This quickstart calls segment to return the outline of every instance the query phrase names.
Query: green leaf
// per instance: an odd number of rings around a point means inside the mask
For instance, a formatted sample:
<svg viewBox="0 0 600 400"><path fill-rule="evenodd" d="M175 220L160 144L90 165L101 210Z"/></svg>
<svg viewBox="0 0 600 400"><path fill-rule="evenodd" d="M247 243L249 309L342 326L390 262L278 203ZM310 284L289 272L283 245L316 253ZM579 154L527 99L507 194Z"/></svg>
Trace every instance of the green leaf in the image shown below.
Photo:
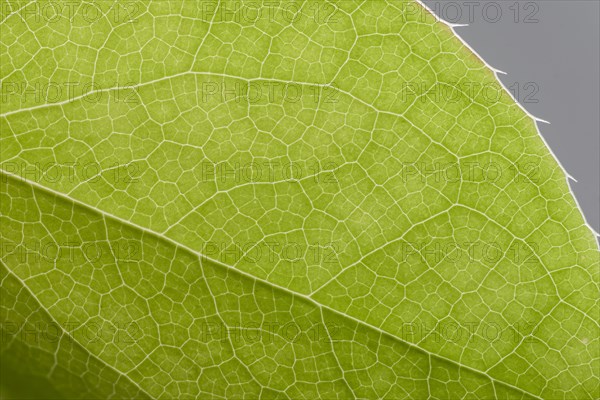
<svg viewBox="0 0 600 400"><path fill-rule="evenodd" d="M1 142L1 252L2 396L51 398L227 398L594 399L599 397L598 246L570 192L564 173L542 140L533 121L499 85L494 74L451 31L413 1L223 2L170 1L69 3L65 2L3 3L0 74L2 83Z"/></svg>

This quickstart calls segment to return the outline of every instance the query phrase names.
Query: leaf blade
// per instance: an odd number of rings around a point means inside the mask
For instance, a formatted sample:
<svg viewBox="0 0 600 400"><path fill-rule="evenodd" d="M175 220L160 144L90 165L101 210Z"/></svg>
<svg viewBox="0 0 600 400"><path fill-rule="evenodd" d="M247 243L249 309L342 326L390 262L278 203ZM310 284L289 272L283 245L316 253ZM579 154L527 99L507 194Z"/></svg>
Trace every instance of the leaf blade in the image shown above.
<svg viewBox="0 0 600 400"><path fill-rule="evenodd" d="M244 273L297 293L403 339L406 325L423 330L406 340L467 367L492 373L498 379L541 396L562 398L565 386L577 397L595 396L599 379L593 372L598 363L597 322L587 314L597 309L597 247L571 196L564 175L538 136L533 122L508 98L491 101L480 92L468 93L461 88L457 101L419 96L403 102L398 98L406 81L435 88L436 84L497 83L493 75L438 23L419 20L392 2L336 3L341 10L337 22L321 24L307 19L281 26L221 20L209 28L201 22L184 42L173 42L168 15L189 3L152 3L137 26L96 26L106 37L133 29L155 51L161 41L142 31L151 23L166 24L155 34L182 57L166 57L162 66L154 60L139 61L139 68L119 72L135 81L134 104L119 102L120 90L111 89L111 69L81 78L109 85L93 94L107 94L91 103L83 97L57 105L45 104L28 109L22 104L10 104L2 119L2 156L13 166L62 163L62 179L54 181L46 174L35 177L46 186L203 254L210 250L222 263L234 249L233 265ZM286 179L283 169L246 184L227 177L228 161L242 165L257 162L300 166L302 179ZM229 101L217 90L252 86L292 85L302 92L299 100L260 98L253 103L240 95ZM297 263L276 252L275 259L251 261L235 248L240 245L248 250L270 249L269 239L280 245L299 244L302 255ZM217 44L233 32L238 34L231 60L242 54L248 60L258 59L270 68L237 68L218 52ZM475 322L474 340L464 338L440 343L436 330L458 325L462 332ZM461 244L502 245L500 258L474 257ZM269 30L276 53L246 42L259 28ZM293 46L305 46L300 63L313 60L318 68L274 68L298 57ZM63 164L71 162L98 167L101 177L78 170L74 180ZM460 171L460 179L436 179L440 163ZM491 326L509 334L499 340L490 340L485 330ZM336 102L328 102L322 84L334 83ZM111 44L97 49L96 61L111 57ZM498 166L504 175L491 179L487 174L486 165ZM511 337L514 322L528 324ZM436 250L456 246L439 260ZM400 35L386 21L402 22ZM93 284L103 289L113 284L107 279ZM193 60L180 46L197 49ZM380 15L376 26L367 21L369 14ZM213 170L224 164L225 179ZM129 177L131 164L140 176ZM329 40L346 50L327 47ZM458 256L461 266L447 258ZM336 69L323 60L330 56ZM126 47L112 49L117 55ZM531 335L535 343L524 342ZM84 71L82 64L72 70Z"/></svg>

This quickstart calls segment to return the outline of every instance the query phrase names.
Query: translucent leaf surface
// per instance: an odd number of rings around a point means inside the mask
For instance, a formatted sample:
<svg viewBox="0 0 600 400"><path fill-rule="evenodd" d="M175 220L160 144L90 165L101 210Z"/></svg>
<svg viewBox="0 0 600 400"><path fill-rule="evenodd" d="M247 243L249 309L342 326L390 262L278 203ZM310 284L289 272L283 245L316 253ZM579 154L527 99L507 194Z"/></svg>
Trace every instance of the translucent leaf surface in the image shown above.
<svg viewBox="0 0 600 400"><path fill-rule="evenodd" d="M412 1L256 2L177 1L73 3L51 19L48 3L32 4L4 2L1 45L2 110L1 115L2 381L15 383L38 377L36 391L56 398L228 398L593 399L599 397L598 246L571 194L563 172L538 134L535 123L500 87L493 73L445 26Z"/></svg>

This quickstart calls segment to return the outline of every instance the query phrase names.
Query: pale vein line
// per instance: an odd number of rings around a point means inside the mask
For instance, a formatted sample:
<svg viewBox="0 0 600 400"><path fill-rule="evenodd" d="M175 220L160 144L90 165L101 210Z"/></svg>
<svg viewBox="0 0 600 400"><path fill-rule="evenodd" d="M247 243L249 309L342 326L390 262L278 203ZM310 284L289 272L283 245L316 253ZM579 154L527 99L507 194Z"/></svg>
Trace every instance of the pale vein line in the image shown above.
<svg viewBox="0 0 600 400"><path fill-rule="evenodd" d="M136 229L148 235L159 239L173 246L184 250L198 257L201 264L203 260L207 261L252 280L285 293L291 296L295 296L304 300L320 309L325 309L329 311L375 331L385 336L393 339L413 349L474 373L484 376L492 381L501 384L514 390L537 399L542 400L542 398L527 391L511 384L497 379L491 376L486 373L441 355L433 353L413 343L406 341L395 335L367 322L341 312L327 305L320 303L311 297L291 290L272 282L264 280L242 270L237 269L227 264L207 256L202 253L150 229L140 226L135 223L98 209L90 205L32 181L20 177L12 173L0 168L0 174L3 174L15 181L25 183L34 189L46 192L61 199L71 202L122 224Z"/></svg>
<svg viewBox="0 0 600 400"><path fill-rule="evenodd" d="M22 279L8 268L4 261L0 260L0 266L4 267L11 276L18 280L23 290L30 294L31 296L47 316L59 326L63 334L64 335L75 343L93 359L98 361L109 369L128 380L131 384L139 389L141 393L145 394L148 398L152 399L155 398L145 391L139 384L134 381L125 373L117 369L90 351L84 346L72 335L67 332L63 327L43 305L39 301L36 296Z"/></svg>

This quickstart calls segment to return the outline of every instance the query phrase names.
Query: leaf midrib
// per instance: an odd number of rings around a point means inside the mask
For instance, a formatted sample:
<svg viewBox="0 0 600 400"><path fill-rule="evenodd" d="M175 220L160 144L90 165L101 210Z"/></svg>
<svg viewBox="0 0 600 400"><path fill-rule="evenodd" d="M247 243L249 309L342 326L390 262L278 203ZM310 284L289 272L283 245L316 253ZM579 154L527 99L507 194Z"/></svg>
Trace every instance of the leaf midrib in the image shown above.
<svg viewBox="0 0 600 400"><path fill-rule="evenodd" d="M233 267L218 260L213 259L191 248L157 232L94 207L88 204L35 182L14 175L0 167L0 174L17 183L27 184L33 190L38 190L85 208L104 217L146 234L174 247L184 250L202 261L211 263L271 288L302 299L319 308L324 309L394 340L422 353L485 377L492 381L536 399L542 399L541 397L509 383L493 377L484 372L451 359L429 351L416 344L406 341L392 333L366 322L321 303L309 296L296 292L272 282L265 280Z"/></svg>

